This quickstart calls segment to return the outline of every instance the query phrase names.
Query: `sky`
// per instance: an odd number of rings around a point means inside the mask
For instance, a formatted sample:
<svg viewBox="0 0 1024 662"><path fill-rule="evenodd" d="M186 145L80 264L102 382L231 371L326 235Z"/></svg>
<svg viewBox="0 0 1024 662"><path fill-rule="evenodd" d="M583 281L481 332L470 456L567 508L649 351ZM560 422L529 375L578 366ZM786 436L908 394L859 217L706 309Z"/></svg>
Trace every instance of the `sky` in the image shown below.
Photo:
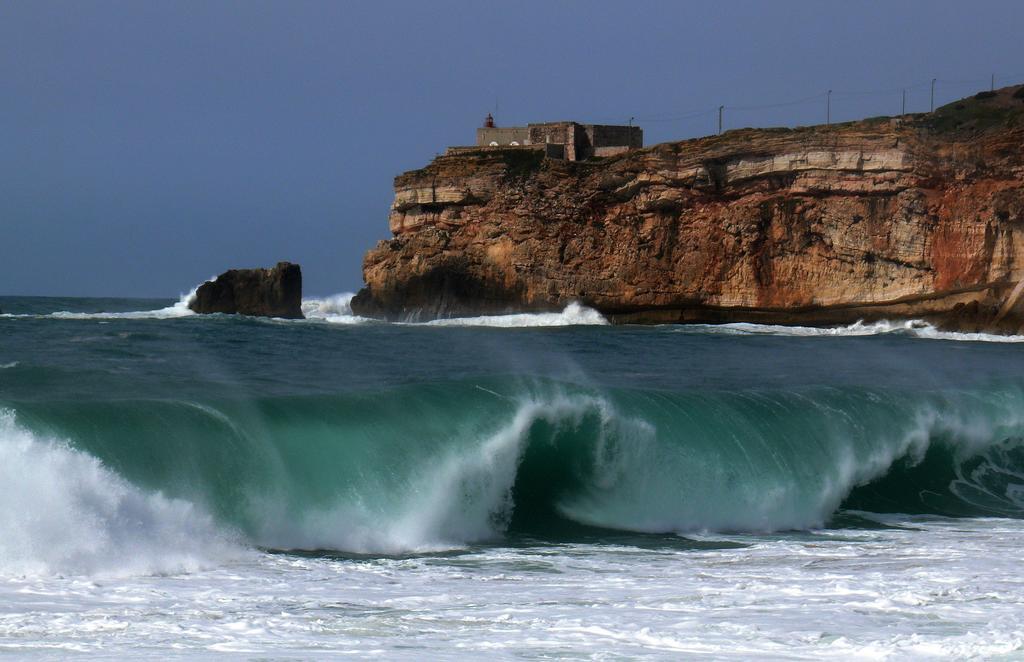
<svg viewBox="0 0 1024 662"><path fill-rule="evenodd" d="M900 113L903 89L907 89L907 112L928 111L931 79L936 78L936 106L988 87L1024 82L1024 1L783 2L581 1L451 2L203 0L5 0L0 3L0 295L175 297L227 268L267 266L286 259L302 264L306 294L326 295L360 288L362 254L389 234L387 220L395 175L424 165L450 145L471 145L486 113L492 112L500 126L559 120L641 125L648 145L716 132L718 105L725 105L724 128L816 124L825 121L825 92L830 89L833 122Z"/></svg>

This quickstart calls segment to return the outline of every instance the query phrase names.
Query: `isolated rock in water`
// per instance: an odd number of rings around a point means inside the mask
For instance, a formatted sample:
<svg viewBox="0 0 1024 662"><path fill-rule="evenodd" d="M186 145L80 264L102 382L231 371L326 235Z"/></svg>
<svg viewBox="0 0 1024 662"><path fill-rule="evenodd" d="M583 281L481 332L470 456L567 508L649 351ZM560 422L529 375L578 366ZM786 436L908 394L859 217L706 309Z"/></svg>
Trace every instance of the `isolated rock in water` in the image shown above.
<svg viewBox="0 0 1024 662"><path fill-rule="evenodd" d="M273 269L233 269L225 272L212 281L206 282L197 289L196 294L188 305L191 310L201 314L220 313L299 319L304 317L301 310L302 280L300 265L288 262L279 262Z"/></svg>

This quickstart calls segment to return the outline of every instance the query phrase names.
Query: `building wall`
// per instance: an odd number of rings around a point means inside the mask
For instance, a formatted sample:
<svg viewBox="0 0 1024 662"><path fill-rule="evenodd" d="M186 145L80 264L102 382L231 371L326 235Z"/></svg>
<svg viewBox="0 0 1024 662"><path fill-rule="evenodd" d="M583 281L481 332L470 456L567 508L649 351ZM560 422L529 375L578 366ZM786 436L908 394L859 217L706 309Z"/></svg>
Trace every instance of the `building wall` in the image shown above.
<svg viewBox="0 0 1024 662"><path fill-rule="evenodd" d="M532 145L565 146L561 149L548 149L549 154L561 153L565 159L573 161L584 160L593 156L608 156L643 146L643 131L638 127L611 125L584 125L573 122L551 122L520 127L483 127L477 129L477 147L488 147L493 142L500 146L509 146L514 142L521 146Z"/></svg>
<svg viewBox="0 0 1024 662"><path fill-rule="evenodd" d="M631 148L643 148L643 133L641 127L616 125L585 125L592 145L596 148L625 146Z"/></svg>
<svg viewBox="0 0 1024 662"><path fill-rule="evenodd" d="M530 124L528 128L531 142L538 144L559 144L563 145L567 144L569 132L570 122L552 122L552 123L534 124Z"/></svg>
<svg viewBox="0 0 1024 662"><path fill-rule="evenodd" d="M543 147L545 151L545 157L552 159L563 160L566 158L565 151L565 146L560 144L548 143L550 144L536 145L536 147Z"/></svg>
<svg viewBox="0 0 1024 662"><path fill-rule="evenodd" d="M590 156L590 140L583 126L573 122L551 122L553 123L533 124L529 125L531 143L539 144L564 145L564 158L569 161L582 160Z"/></svg>
<svg viewBox="0 0 1024 662"><path fill-rule="evenodd" d="M571 122L569 130L569 139L566 145L566 156L567 160L577 161L586 160L592 156L592 144L588 133L585 126Z"/></svg>
<svg viewBox="0 0 1024 662"><path fill-rule="evenodd" d="M483 127L477 129L477 146L490 146L490 142L495 142L500 146L506 146L516 141L519 145L529 144L530 140L530 133L528 127Z"/></svg>

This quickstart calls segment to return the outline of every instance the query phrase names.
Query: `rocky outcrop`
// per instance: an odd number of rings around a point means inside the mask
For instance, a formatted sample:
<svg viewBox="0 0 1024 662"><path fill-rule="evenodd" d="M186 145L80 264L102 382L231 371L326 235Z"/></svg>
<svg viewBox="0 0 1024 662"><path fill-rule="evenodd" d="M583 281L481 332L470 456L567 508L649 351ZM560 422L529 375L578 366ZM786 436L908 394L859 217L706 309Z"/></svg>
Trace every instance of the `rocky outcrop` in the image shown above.
<svg viewBox="0 0 1024 662"><path fill-rule="evenodd" d="M273 269L234 269L224 272L214 280L206 282L197 289L196 294L189 302L189 308L198 313L221 313L297 319L304 318L301 308L302 278L300 266L289 262L279 262Z"/></svg>
<svg viewBox="0 0 1024 662"><path fill-rule="evenodd" d="M574 300L592 306L616 322L753 322L827 325L879 319L924 318L951 329L1014 331L1024 326L1024 304L1004 305L1024 275L1024 104L1016 87L989 96L964 100L930 114L797 129L740 130L702 139L663 144L604 159L578 163L550 160L528 150L488 149L438 157L426 168L397 176L389 226L394 238L379 243L364 259L365 288L351 302L356 314L395 319L557 309Z"/></svg>

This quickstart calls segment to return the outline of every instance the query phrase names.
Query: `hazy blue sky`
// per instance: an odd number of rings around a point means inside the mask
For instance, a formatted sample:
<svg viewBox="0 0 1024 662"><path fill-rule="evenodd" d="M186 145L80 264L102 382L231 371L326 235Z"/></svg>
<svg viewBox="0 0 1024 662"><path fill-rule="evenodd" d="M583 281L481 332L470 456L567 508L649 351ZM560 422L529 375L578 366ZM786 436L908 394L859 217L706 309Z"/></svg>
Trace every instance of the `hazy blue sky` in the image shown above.
<svg viewBox="0 0 1024 662"><path fill-rule="evenodd" d="M1000 86L1024 80L1024 2L643 2L452 2L76 1L4 0L0 13L0 294L172 296L229 267L270 265L282 258L302 263L307 294L357 290L362 253L385 237L393 176L422 165L448 145L472 143L475 128L496 105L499 125L563 119L612 123L636 116L648 144L714 132L717 106L750 107L818 97L793 106L726 111L726 127L818 123L824 120L824 91L832 88L834 121L900 112L900 87L909 86L908 111L927 110L930 78L938 77L938 103L987 87L992 72Z"/></svg>

